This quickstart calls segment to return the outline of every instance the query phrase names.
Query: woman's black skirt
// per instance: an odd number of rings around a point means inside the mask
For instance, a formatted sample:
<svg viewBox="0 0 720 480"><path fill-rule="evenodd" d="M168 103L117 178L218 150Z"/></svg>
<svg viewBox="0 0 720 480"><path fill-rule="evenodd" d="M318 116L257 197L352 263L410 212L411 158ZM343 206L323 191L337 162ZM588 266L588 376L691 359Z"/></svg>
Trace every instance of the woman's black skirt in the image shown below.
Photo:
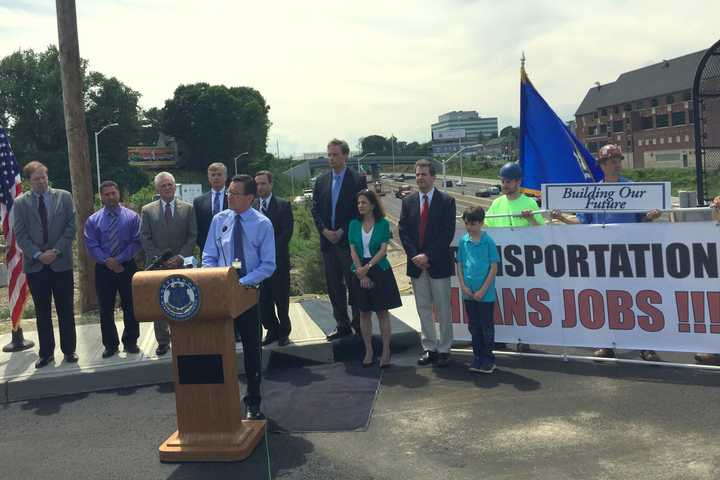
<svg viewBox="0 0 720 480"><path fill-rule="evenodd" d="M402 305L397 284L392 269L382 270L379 266L375 265L368 271L368 276L372 282L372 288L362 288L359 280L353 272L353 303L360 311L369 312L376 312L400 307ZM361 264L365 265L370 259L363 259Z"/></svg>

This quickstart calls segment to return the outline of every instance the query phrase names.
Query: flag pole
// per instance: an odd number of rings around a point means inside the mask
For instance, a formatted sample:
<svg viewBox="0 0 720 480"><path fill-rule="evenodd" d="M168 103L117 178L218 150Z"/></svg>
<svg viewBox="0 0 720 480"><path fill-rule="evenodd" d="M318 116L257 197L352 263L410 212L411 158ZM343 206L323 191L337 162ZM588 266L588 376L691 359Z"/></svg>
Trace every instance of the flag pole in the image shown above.
<svg viewBox="0 0 720 480"><path fill-rule="evenodd" d="M525 70L525 66L526 58L523 50L522 52L521 61L521 68L520 72L521 80L520 103L520 126L518 140L518 153L517 162L522 167L524 163L523 160L523 145L525 130L524 109L525 111L524 100L523 83L527 81L527 76Z"/></svg>
<svg viewBox="0 0 720 480"><path fill-rule="evenodd" d="M7 267L8 283L8 301L11 325L12 329L11 342L3 347L2 352L15 352L29 349L34 346L34 342L25 340L20 324L21 316L27 297L28 284L23 269L23 255L18 247L10 218L11 211L14 199L22 193L22 188L20 178L20 169L12 150L4 125L0 122L0 152L3 158L4 172L5 177L2 183L0 199L0 216L1 230L6 242L5 263Z"/></svg>

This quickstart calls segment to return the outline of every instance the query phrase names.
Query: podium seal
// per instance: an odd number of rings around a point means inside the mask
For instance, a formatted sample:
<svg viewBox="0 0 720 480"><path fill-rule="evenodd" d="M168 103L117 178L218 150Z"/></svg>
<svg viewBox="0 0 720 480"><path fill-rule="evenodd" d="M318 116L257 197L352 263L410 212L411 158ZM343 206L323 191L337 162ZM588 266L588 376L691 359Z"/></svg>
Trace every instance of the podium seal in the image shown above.
<svg viewBox="0 0 720 480"><path fill-rule="evenodd" d="M200 305L200 294L198 286L190 279L181 275L172 275L167 277L160 287L159 292L159 303L163 311L171 320L178 321L185 321L190 319L198 313Z"/></svg>

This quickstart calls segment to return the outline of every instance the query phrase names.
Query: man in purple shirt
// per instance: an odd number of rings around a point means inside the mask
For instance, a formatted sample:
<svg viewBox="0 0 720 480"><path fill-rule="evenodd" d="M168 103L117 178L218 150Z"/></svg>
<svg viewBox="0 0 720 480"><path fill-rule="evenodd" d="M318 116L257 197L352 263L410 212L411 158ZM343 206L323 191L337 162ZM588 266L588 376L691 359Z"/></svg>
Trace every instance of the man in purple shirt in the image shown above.
<svg viewBox="0 0 720 480"><path fill-rule="evenodd" d="M113 181L105 181L99 186L103 207L88 218L84 230L84 238L89 252L96 262L95 269L95 279L97 295L100 308L100 318L102 341L105 348L102 354L102 358L108 358L117 353L119 344L118 335L114 320L114 314L116 295L120 293L124 324L122 339L125 352L135 354L140 352L137 343L139 327L134 315L131 287L132 276L137 269L134 257L141 248L141 222L137 213L120 205L120 195L118 185Z"/></svg>

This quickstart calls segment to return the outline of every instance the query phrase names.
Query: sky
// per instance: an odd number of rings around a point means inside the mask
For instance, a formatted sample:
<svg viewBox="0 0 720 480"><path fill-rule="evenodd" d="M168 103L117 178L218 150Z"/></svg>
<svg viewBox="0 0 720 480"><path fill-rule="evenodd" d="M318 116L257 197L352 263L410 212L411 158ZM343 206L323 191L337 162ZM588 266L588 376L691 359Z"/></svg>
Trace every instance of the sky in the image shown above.
<svg viewBox="0 0 720 480"><path fill-rule="evenodd" d="M500 127L519 124L519 62L524 51L528 75L541 94L562 118L569 121L592 84L612 82L623 72L708 48L720 38L717 21L720 16L720 1L611 0L601 1L439 0L345 1L237 0L76 0L81 56L89 61L89 68L117 78L141 94L141 107L162 107L178 85L198 82L252 87L260 91L271 108L268 150L284 156L323 151L329 138L345 138L356 149L360 137L376 134L405 141L429 142L431 125L442 114L454 110L477 110L482 117L498 117ZM41 51L58 41L54 2L47 0L0 0L0 58L22 49Z"/></svg>

